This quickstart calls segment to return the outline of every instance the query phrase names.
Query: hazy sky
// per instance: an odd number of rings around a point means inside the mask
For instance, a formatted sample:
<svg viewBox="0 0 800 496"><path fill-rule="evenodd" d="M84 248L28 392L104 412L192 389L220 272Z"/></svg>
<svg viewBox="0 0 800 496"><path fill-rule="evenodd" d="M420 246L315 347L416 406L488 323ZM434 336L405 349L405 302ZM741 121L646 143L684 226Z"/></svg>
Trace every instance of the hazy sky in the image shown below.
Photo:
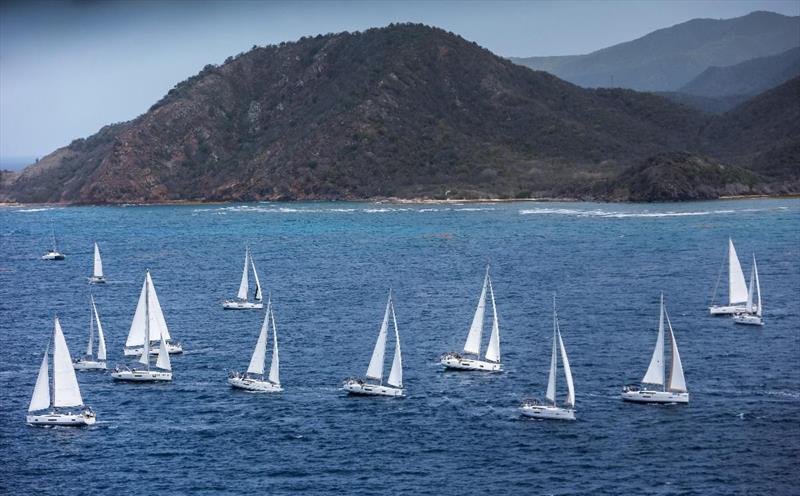
<svg viewBox="0 0 800 496"><path fill-rule="evenodd" d="M559 55L585 53L644 35L652 31L698 17L715 18L737 17L758 9L799 16L800 0L654 1L510 1L499 2L417 1L394 2L298 1L107 1L91 0L48 2L0 0L0 160L44 155L76 138L88 136L107 123L129 120L144 112L176 83L197 72L207 63L221 63L226 57L249 49L254 45L265 45L320 33L365 29L394 22L420 22L448 29L503 56Z"/></svg>

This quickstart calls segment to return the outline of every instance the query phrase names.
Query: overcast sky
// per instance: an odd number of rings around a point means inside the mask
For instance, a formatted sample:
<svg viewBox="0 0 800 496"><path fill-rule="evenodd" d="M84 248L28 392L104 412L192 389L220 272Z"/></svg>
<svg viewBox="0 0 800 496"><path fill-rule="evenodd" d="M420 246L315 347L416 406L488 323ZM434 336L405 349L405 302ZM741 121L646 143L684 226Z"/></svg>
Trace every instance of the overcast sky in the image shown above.
<svg viewBox="0 0 800 496"><path fill-rule="evenodd" d="M105 124L128 120L144 112L176 83L199 71L206 63L221 63L226 57L262 45L293 40L305 35L363 29L399 22L420 22L448 29L503 56L561 55L586 53L697 17L726 18L741 16L755 10L767 10L789 15L800 15L800 0L657 1L510 1L506 2L410 1L396 2L284 1L105 1L17 2L0 0L0 161L8 162L15 157L41 157L75 138L89 136Z"/></svg>

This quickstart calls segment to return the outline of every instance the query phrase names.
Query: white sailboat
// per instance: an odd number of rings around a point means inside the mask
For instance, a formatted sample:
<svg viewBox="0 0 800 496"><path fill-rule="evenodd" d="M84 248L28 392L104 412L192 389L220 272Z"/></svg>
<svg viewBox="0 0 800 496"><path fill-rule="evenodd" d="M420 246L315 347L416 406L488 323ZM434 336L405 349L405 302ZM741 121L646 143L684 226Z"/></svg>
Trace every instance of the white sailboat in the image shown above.
<svg viewBox="0 0 800 496"><path fill-rule="evenodd" d="M89 279L89 282L93 284L101 284L106 282L104 278L103 267L99 249L98 245L95 241L94 246L94 250L93 271L92 275Z"/></svg>
<svg viewBox="0 0 800 496"><path fill-rule="evenodd" d="M729 238L728 253L728 305L714 305L712 300L712 306L708 307L711 315L727 315L744 312L748 293L743 272L741 266L737 253L731 238ZM715 290L714 298L716 298L716 288Z"/></svg>
<svg viewBox="0 0 800 496"><path fill-rule="evenodd" d="M52 249L47 252L46 254L41 257L42 260L53 261L61 261L65 260L65 255L59 252L57 246L56 239L54 231L54 227L51 222L51 229Z"/></svg>
<svg viewBox="0 0 800 496"><path fill-rule="evenodd" d="M151 319L152 314L161 312L154 289L151 296L152 281L147 270L143 292L144 298L142 323L143 329L143 345L138 362L143 365L145 369L130 368L126 366L117 366L111 375L114 380L142 382L172 381L172 371L166 339L166 325L161 329L157 328L159 319ZM159 331L159 341L158 354L155 370L150 368L151 342L151 329ZM131 330L137 323L137 318L135 314ZM139 307L135 313L139 315ZM163 320L163 314L160 319Z"/></svg>
<svg viewBox="0 0 800 496"><path fill-rule="evenodd" d="M258 392L278 392L282 391L279 374L279 360L277 334L271 297L268 300L267 310L256 345L246 372L242 374L238 372L232 372L228 380L229 384L233 387ZM273 347L269 374L266 379L264 376L269 329L271 323Z"/></svg>
<svg viewBox="0 0 800 496"><path fill-rule="evenodd" d="M626 385L621 396L624 401L643 403L689 403L689 398L681 361L671 323L664 304L662 292L661 297L659 327L657 341L648 369L640 385ZM668 325L671 345L671 364L669 376L665 379L665 358L664 341L665 333L664 322L665 316ZM661 386L655 389L651 386Z"/></svg>
<svg viewBox="0 0 800 496"><path fill-rule="evenodd" d="M530 400L523 402L520 409L522 414L529 417L543 419L575 420L575 393L571 371L565 347L561 336L554 296L553 321L553 338L551 359L548 383L546 394L547 404L536 400ZM560 351L567 387L567 397L563 407L558 406L556 400L556 384L558 360L557 347Z"/></svg>
<svg viewBox="0 0 800 496"><path fill-rule="evenodd" d="M250 309L259 309L263 308L263 299L262 290L252 256L248 246L246 249L242 277L237 295L237 299L233 300L227 300L223 302L223 308L231 310ZM248 267L252 267L256 288L254 294L254 301L248 301L249 287Z"/></svg>
<svg viewBox="0 0 800 496"><path fill-rule="evenodd" d="M489 272L489 267L487 267L480 297L464 347L463 352L471 357L466 357L456 352L450 352L443 354L440 358L440 363L449 369L462 370L473 370L499 372L503 370L500 361L500 347L499 324L492 284ZM493 319L491 335L485 355L485 360L480 360L481 339L483 330L486 301L487 288L490 295Z"/></svg>
<svg viewBox="0 0 800 496"><path fill-rule="evenodd" d="M142 354L145 342L145 330L149 328L149 344L148 349L150 354L159 354L159 346L152 346L163 339L167 350L170 354L183 353L182 345L178 342L173 343L161 308L151 276L148 269L142 288L135 313L131 325L124 349L124 356L138 356Z"/></svg>
<svg viewBox="0 0 800 496"><path fill-rule="evenodd" d="M96 415L89 406L85 405L83 401L75 372L72 366L72 361L60 323L56 316L54 323L53 348L53 371L52 392L49 374L49 344L46 349L40 367L38 376L26 418L26 422L31 425L43 426L50 425L73 426L93 425L96 421ZM49 409L47 413L42 412Z"/></svg>
<svg viewBox="0 0 800 496"><path fill-rule="evenodd" d="M102 326L93 297L91 295L91 306L89 324L89 336L86 354L82 357L74 360L73 367L77 370L105 370L107 357L105 340ZM97 339L98 343L96 357L93 353L95 323L97 330Z"/></svg>
<svg viewBox="0 0 800 496"><path fill-rule="evenodd" d="M748 291L748 297L745 312L735 314L733 318L734 322L738 324L751 325L764 325L762 314L762 302L760 290L760 286L757 267L755 256L753 254L753 264L751 274L750 283ZM757 299L754 302L754 290Z"/></svg>
<svg viewBox="0 0 800 496"><path fill-rule="evenodd" d="M397 323L392 299L392 295L390 290L385 313L379 333L366 374L366 378L349 378L343 384L342 388L350 394L359 395L370 395L400 397L404 395L402 372L402 357ZM383 373L388 332L389 315L393 322L395 341L394 357L387 382L388 386L383 384Z"/></svg>

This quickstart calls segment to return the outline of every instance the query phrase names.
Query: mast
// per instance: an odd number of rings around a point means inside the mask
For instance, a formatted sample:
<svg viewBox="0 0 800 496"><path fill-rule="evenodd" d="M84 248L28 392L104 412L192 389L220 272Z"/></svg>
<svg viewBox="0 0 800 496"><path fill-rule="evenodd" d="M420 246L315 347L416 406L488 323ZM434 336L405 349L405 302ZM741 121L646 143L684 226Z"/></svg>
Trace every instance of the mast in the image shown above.
<svg viewBox="0 0 800 496"><path fill-rule="evenodd" d="M150 367L149 361L150 343L150 327L149 304L149 280L150 282L149 274L149 270L147 270L145 279L144 304L144 333L143 352L139 360L139 362L146 366L146 370L149 371Z"/></svg>
<svg viewBox="0 0 800 496"><path fill-rule="evenodd" d="M54 232L54 224L51 218L51 233L53 249L52 252L57 252L57 248L56 239Z"/></svg>
<svg viewBox="0 0 800 496"><path fill-rule="evenodd" d="M487 265L486 273L480 297L464 347L464 353L473 354L479 357L485 310L486 295L489 278L489 268Z"/></svg>

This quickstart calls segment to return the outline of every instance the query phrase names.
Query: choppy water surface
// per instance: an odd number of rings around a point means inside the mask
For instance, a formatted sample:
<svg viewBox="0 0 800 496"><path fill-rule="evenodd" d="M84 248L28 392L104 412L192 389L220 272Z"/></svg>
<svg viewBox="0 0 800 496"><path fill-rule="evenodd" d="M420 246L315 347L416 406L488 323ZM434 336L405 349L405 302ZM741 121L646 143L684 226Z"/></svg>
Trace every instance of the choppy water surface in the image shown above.
<svg viewBox="0 0 800 496"><path fill-rule="evenodd" d="M23 494L87 493L92 494L398 493L415 494L797 494L800 441L800 267L800 200L757 200L663 205L529 203L401 206L380 204L323 203L129 207L9 208L0 209L0 463L0 493ZM110 363L123 363L122 350L146 268L150 267L172 335L184 343L186 354L173 358L175 382L167 385L113 384L108 375L84 372L78 375L84 398L98 412L99 424L89 429L43 429L27 427L23 421L42 353L52 331L52 315L59 313L73 356L87 343L90 252L95 238L100 244L109 284L92 288L106 329ZM264 285L273 293L281 350L283 395L259 395L232 391L226 383L227 369L246 367L264 314L257 312L223 312L220 302L237 291L245 242L251 246ZM665 291L691 394L691 405L664 407L623 404L617 397L622 383L642 377L654 347L660 290ZM348 398L337 389L343 378L365 373L389 288L393 288L404 353L407 399ZM502 336L503 375L444 373L437 364L438 354L463 347L487 261L491 262ZM720 270L728 235L734 238L748 277L753 251L758 258L767 325L762 328L734 326L729 319L708 317L706 309ZM521 420L515 408L524 397L544 395L551 342L551 294L558 291L563 337L573 365L579 420L573 424ZM65 263L44 262L37 259L49 246L50 220L54 221Z"/></svg>

